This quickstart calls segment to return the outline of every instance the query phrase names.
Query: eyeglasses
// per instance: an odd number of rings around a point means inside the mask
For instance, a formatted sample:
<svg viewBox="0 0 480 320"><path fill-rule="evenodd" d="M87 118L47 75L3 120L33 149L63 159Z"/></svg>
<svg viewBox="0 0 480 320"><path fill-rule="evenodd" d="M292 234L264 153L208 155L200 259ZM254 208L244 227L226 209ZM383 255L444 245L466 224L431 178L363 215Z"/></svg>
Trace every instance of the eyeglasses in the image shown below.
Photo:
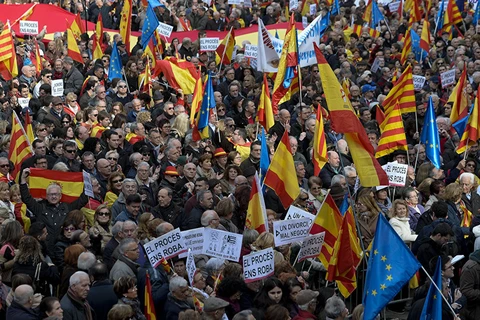
<svg viewBox="0 0 480 320"><path fill-rule="evenodd" d="M100 212L99 211L98 216L108 216L111 214L108 212Z"/></svg>
<svg viewBox="0 0 480 320"><path fill-rule="evenodd" d="M64 150L68 153L71 153L72 154L77 152L78 151L74 149L72 150Z"/></svg>
<svg viewBox="0 0 480 320"><path fill-rule="evenodd" d="M1 168L4 168L9 167L9 164L2 164L4 165L0 165Z"/></svg>
<svg viewBox="0 0 480 320"><path fill-rule="evenodd" d="M88 59L90 57L86 56L82 56L82 59Z"/></svg>
<svg viewBox="0 0 480 320"><path fill-rule="evenodd" d="M68 232L70 231L74 231L77 229L73 227L65 227L64 230Z"/></svg>
<svg viewBox="0 0 480 320"><path fill-rule="evenodd" d="M142 156L150 156L150 153L142 153Z"/></svg>
<svg viewBox="0 0 480 320"><path fill-rule="evenodd" d="M41 128L37 130L40 131L42 132L48 130L45 128Z"/></svg>
<svg viewBox="0 0 480 320"><path fill-rule="evenodd" d="M119 88L126 88L128 87L124 85L120 85L122 86L119 86Z"/></svg>
<svg viewBox="0 0 480 320"><path fill-rule="evenodd" d="M308 199L308 197L304 197L306 198L300 198L301 201L307 201Z"/></svg>
<svg viewBox="0 0 480 320"><path fill-rule="evenodd" d="M113 184L117 183L121 183L124 181L121 179L117 180L112 180L112 183L115 183Z"/></svg>
<svg viewBox="0 0 480 320"><path fill-rule="evenodd" d="M314 70L311 72L316 73L320 72L318 71L320 70Z"/></svg>
<svg viewBox="0 0 480 320"><path fill-rule="evenodd" d="M67 120L68 121L62 121L62 123L67 124L69 124L71 122Z"/></svg>
<svg viewBox="0 0 480 320"><path fill-rule="evenodd" d="M108 157L107 160L113 160L118 161L118 158L112 157Z"/></svg>
<svg viewBox="0 0 480 320"><path fill-rule="evenodd" d="M109 60L105 60L107 59L103 60L101 61L103 62L109 62Z"/></svg>
<svg viewBox="0 0 480 320"><path fill-rule="evenodd" d="M91 116L96 117L99 115L97 114L91 114Z"/></svg>
<svg viewBox="0 0 480 320"><path fill-rule="evenodd" d="M218 109L218 112L224 112L226 110L222 108L223 109Z"/></svg>

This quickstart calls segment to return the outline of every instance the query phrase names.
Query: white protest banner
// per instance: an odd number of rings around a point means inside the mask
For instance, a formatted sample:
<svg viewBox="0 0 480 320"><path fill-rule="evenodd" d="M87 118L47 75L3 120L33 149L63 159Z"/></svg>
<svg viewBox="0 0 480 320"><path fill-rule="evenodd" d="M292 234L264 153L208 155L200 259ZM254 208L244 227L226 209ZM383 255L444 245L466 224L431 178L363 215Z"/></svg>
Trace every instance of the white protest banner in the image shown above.
<svg viewBox="0 0 480 320"><path fill-rule="evenodd" d="M20 29L20 33L33 35L37 35L39 27L38 26L38 21L34 21L20 20L20 24L19 29Z"/></svg>
<svg viewBox="0 0 480 320"><path fill-rule="evenodd" d="M181 232L181 235L184 240L186 247L190 249L192 253L193 254L202 254L204 239L203 235L204 229L202 226L201 228L197 228L184 231ZM179 258L183 258L187 256L186 252L179 254Z"/></svg>
<svg viewBox="0 0 480 320"><path fill-rule="evenodd" d="M228 4L231 5L240 5L242 1L240 0L228 0Z"/></svg>
<svg viewBox="0 0 480 320"><path fill-rule="evenodd" d="M64 89L63 80L64 79L58 79L56 80L52 80L51 82L52 96L60 97L63 96Z"/></svg>
<svg viewBox="0 0 480 320"><path fill-rule="evenodd" d="M169 38L173 30L173 26L171 26L167 24L160 22L159 21L159 25L157 28L157 32L161 35L165 36L165 37Z"/></svg>
<svg viewBox="0 0 480 320"><path fill-rule="evenodd" d="M211 0L205 0L207 1L203 1L209 8L211 5Z"/></svg>
<svg viewBox="0 0 480 320"><path fill-rule="evenodd" d="M321 19L321 15L313 20L309 25L306 18L307 17L302 17L302 23L308 24L305 28L298 36L298 42L299 48L298 52L300 64L301 67L304 67L312 65L317 64L316 56L313 43L320 44L321 32L322 28Z"/></svg>
<svg viewBox="0 0 480 320"><path fill-rule="evenodd" d="M303 241L297 257L297 262L301 262L308 258L313 258L317 257L320 253L324 242L325 232L321 232L321 233L305 237Z"/></svg>
<svg viewBox="0 0 480 320"><path fill-rule="evenodd" d="M316 217L312 214L306 211L294 206L290 206L288 210L284 220L288 220L305 218L309 220L309 226L311 226L315 218Z"/></svg>
<svg viewBox="0 0 480 320"><path fill-rule="evenodd" d="M274 273L274 255L273 248L269 248L243 256L243 270L245 283L248 283L264 279L273 275Z"/></svg>
<svg viewBox="0 0 480 320"><path fill-rule="evenodd" d="M395 162L391 162L384 166L382 166L387 174L387 175L389 179L389 186L398 186L402 187L405 186L407 173L408 169L408 165L406 164L400 164Z"/></svg>
<svg viewBox="0 0 480 320"><path fill-rule="evenodd" d="M91 180L90 174L84 170L83 171L84 189L84 191L85 195L86 195L93 198L95 197Z"/></svg>
<svg viewBox="0 0 480 320"><path fill-rule="evenodd" d="M211 256L232 261L235 262L239 262L241 248L242 246L243 235L238 234L210 228L205 228L204 233L204 243L207 244L203 246L203 252L201 253Z"/></svg>
<svg viewBox="0 0 480 320"><path fill-rule="evenodd" d="M308 18L306 16L302 16L302 25L304 29L307 28L308 24Z"/></svg>
<svg viewBox="0 0 480 320"><path fill-rule="evenodd" d="M282 52L283 46L284 41L279 39L275 37L271 37L272 43L276 52L280 56Z"/></svg>
<svg viewBox="0 0 480 320"><path fill-rule="evenodd" d="M280 246L289 244L294 242L301 241L308 235L310 228L310 224L308 219L303 218L301 219L274 221L273 224L273 229L275 246Z"/></svg>
<svg viewBox="0 0 480 320"><path fill-rule="evenodd" d="M151 263L154 268L160 264L163 259L169 259L174 257L183 252L187 252L187 248L183 239L179 228L178 228L168 233L149 242L144 245L145 251Z"/></svg>
<svg viewBox="0 0 480 320"><path fill-rule="evenodd" d="M425 83L426 79L425 77L417 75L413 75L412 78L413 78L414 90L416 91L420 91L423 87Z"/></svg>
<svg viewBox="0 0 480 320"><path fill-rule="evenodd" d="M456 81L455 80L455 74L456 70L454 69L452 69L440 74L442 88L444 88L450 85L454 85Z"/></svg>
<svg viewBox="0 0 480 320"><path fill-rule="evenodd" d="M311 4L309 8L310 8L310 15L313 16L316 14L317 10L317 5L315 4Z"/></svg>
<svg viewBox="0 0 480 320"><path fill-rule="evenodd" d="M30 98L19 98L17 99L18 103L22 108L23 109L27 107L28 107Z"/></svg>
<svg viewBox="0 0 480 320"><path fill-rule="evenodd" d="M200 41L200 51L205 52L211 51L215 51L217 48L219 44L219 38L201 38Z"/></svg>
<svg viewBox="0 0 480 320"><path fill-rule="evenodd" d="M245 47L245 54L244 52L245 57L250 58L255 58L256 60L258 53L258 47L255 45L247 44Z"/></svg>
<svg viewBox="0 0 480 320"><path fill-rule="evenodd" d="M298 8L299 2L298 0L289 0L289 9L290 11L294 10Z"/></svg>
<svg viewBox="0 0 480 320"><path fill-rule="evenodd" d="M401 1L395 1L397 2L392 2L388 4L389 10L391 12L396 12L398 9L401 3Z"/></svg>
<svg viewBox="0 0 480 320"><path fill-rule="evenodd" d="M244 7L246 8L250 8L254 7L252 5L252 1L250 0L244 0Z"/></svg>
<svg viewBox="0 0 480 320"><path fill-rule="evenodd" d="M193 254L191 250L189 249L188 251L186 263L186 269L187 273L190 283L191 286L193 286L194 278L196 272L196 268Z"/></svg>

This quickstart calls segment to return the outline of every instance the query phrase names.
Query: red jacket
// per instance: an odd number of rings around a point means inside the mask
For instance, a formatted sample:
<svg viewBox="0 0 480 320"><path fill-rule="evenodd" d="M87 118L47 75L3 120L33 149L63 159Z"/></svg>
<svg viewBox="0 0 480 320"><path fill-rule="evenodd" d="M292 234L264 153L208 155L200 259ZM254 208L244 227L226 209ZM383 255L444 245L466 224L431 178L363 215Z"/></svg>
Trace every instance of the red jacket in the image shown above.
<svg viewBox="0 0 480 320"><path fill-rule="evenodd" d="M318 318L312 314L311 313L307 311L299 310L299 311L298 315L293 318L292 320L315 320Z"/></svg>

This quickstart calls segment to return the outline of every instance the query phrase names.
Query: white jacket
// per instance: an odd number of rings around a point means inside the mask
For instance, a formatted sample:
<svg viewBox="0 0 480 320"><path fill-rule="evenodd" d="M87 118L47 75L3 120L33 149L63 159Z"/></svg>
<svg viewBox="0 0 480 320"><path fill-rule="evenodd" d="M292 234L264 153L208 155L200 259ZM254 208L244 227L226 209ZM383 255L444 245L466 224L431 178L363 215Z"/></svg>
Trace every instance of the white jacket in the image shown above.
<svg viewBox="0 0 480 320"><path fill-rule="evenodd" d="M417 236L411 231L409 222L409 218L404 218L392 217L389 222L390 224L404 242L412 242L416 240Z"/></svg>

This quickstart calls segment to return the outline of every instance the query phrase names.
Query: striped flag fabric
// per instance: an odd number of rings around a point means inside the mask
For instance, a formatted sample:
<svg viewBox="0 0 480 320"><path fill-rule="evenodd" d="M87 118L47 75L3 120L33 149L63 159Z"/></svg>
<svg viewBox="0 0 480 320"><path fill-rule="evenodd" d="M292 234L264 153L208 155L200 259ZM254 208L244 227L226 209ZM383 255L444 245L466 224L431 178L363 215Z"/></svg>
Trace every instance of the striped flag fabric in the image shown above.
<svg viewBox="0 0 480 320"><path fill-rule="evenodd" d="M0 34L0 61L4 61L9 59L13 57L12 56L14 51L14 46L13 39L10 30L11 29L5 28L4 29Z"/></svg>
<svg viewBox="0 0 480 320"><path fill-rule="evenodd" d="M385 111L385 115L388 116L388 115L398 102L401 114L416 112L416 104L411 64L410 66L409 64L388 94L384 101L383 106ZM408 31L407 35L410 33Z"/></svg>
<svg viewBox="0 0 480 320"><path fill-rule="evenodd" d="M26 132L26 135L30 144L30 146L33 142L35 137L33 132L33 128L28 110L27 109L25 116L24 128Z"/></svg>
<svg viewBox="0 0 480 320"><path fill-rule="evenodd" d="M131 48L130 47L131 26L132 22L132 0L125 0L123 3L123 7L120 16L120 34L122 37L122 39L126 46L126 50L130 53Z"/></svg>
<svg viewBox="0 0 480 320"><path fill-rule="evenodd" d="M480 114L479 109L480 90L477 90L477 95L475 99L474 106L472 110L465 129L462 136L459 144L456 151L458 155L466 151L469 146L475 145L480 137L479 129L480 121L480 117L479 119Z"/></svg>
<svg viewBox="0 0 480 320"><path fill-rule="evenodd" d="M259 232L260 235L263 232L268 232L268 225L267 221L266 208L263 196L262 188L260 184L260 180L257 172L255 172L254 181L252 181L252 188L250 194L250 198L248 206L245 225L247 229L253 229Z"/></svg>
<svg viewBox="0 0 480 320"><path fill-rule="evenodd" d="M424 19L423 23L421 36L420 43L420 47L428 53L430 49L430 21L429 23L428 19Z"/></svg>
<svg viewBox="0 0 480 320"><path fill-rule="evenodd" d="M68 56L69 56L75 61L80 62L78 63L83 63L83 59L81 55L80 51L74 36L71 30L67 28L67 44Z"/></svg>
<svg viewBox="0 0 480 320"><path fill-rule="evenodd" d="M200 109L202 104L204 87L202 83L202 78L200 77L196 80L195 89L193 95L191 106L190 115L190 122L192 126L194 124L196 120L196 116L195 116ZM197 121L198 123L198 118Z"/></svg>
<svg viewBox="0 0 480 320"><path fill-rule="evenodd" d="M59 184L62 188L62 195L61 202L70 203L78 199L83 191L84 187L83 172L65 172L42 169L32 168L30 169L29 184L29 189L32 197L46 199L46 189L51 184Z"/></svg>
<svg viewBox="0 0 480 320"><path fill-rule="evenodd" d="M284 208L288 208L298 196L300 193L300 189L298 183L292 154L287 130L286 129L277 148L277 149L273 157L269 168L265 176L264 184L272 189L278 196Z"/></svg>
<svg viewBox="0 0 480 320"><path fill-rule="evenodd" d="M381 135L376 152L375 157L378 158L382 157L394 152L396 150L403 150L408 151L408 150L405 132L402 116L397 102L394 108L390 113L386 115L385 121L380 125L381 129Z"/></svg>
<svg viewBox="0 0 480 320"><path fill-rule="evenodd" d="M274 112L272 106L270 95L267 78L266 74L264 72L263 76L262 91L258 108L256 119L265 129L267 132L273 126L275 122L274 117Z"/></svg>
<svg viewBox="0 0 480 320"><path fill-rule="evenodd" d="M317 109L315 128L313 143L313 152L312 161L314 169L314 175L317 176L319 175L321 170L328 160L327 157L327 147L324 128L324 125L321 105Z"/></svg>
<svg viewBox="0 0 480 320"><path fill-rule="evenodd" d="M465 67L457 83L451 93L447 103L452 103L452 108L450 116L450 120L452 124L456 123L459 120L465 118L468 114L469 110L468 95L466 91L467 79L466 69Z"/></svg>
<svg viewBox="0 0 480 320"><path fill-rule="evenodd" d="M220 43L216 50L216 60L217 64L222 64L227 65L231 63L232 63L233 54L235 45L235 36L233 27L232 27L226 36Z"/></svg>
<svg viewBox="0 0 480 320"><path fill-rule="evenodd" d="M171 87L176 90L181 89L185 95L194 93L196 82L199 76L198 72L194 64L188 61L171 57L167 57L163 60L158 60L151 78L154 78L162 72Z"/></svg>
<svg viewBox="0 0 480 320"><path fill-rule="evenodd" d="M99 13L95 29L95 33L93 35L93 45L92 49L93 51L92 56L93 54L93 59L101 59L103 55L102 44L103 32L103 28L102 15Z"/></svg>
<svg viewBox="0 0 480 320"><path fill-rule="evenodd" d="M408 28L405 35L403 43L404 43L403 48L401 53L400 62L403 66L404 65L407 59L408 55L412 50L411 35L410 28Z"/></svg>
<svg viewBox="0 0 480 320"><path fill-rule="evenodd" d="M97 123L97 124L93 126L91 130L90 137L92 137L101 138L101 137L103 133L107 128L103 127L101 124Z"/></svg>
<svg viewBox="0 0 480 320"><path fill-rule="evenodd" d="M37 75L39 75L42 69L42 59L40 55L40 51L37 40L35 38L34 42L35 48L35 59L34 63L37 73Z"/></svg>
<svg viewBox="0 0 480 320"><path fill-rule="evenodd" d="M156 320L156 315L155 308L152 295L152 288L150 278L150 276L148 272L146 272L146 281L145 285L144 302L145 303L144 310L144 314L146 319L149 320Z"/></svg>
<svg viewBox="0 0 480 320"><path fill-rule="evenodd" d="M12 111L12 120L11 141L10 145L8 159L13 163L14 167L11 175L17 182L21 169L21 165L26 159L30 158L33 154L33 150L28 139L25 131L15 111Z"/></svg>

